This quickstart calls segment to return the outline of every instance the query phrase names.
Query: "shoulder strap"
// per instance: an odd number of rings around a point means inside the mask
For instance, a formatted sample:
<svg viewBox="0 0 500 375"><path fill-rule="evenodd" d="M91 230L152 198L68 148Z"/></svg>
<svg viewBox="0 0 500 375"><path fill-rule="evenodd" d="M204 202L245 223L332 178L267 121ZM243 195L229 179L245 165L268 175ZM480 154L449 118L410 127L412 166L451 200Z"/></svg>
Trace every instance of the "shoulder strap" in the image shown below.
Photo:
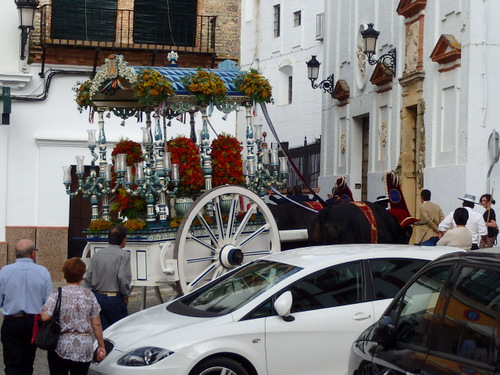
<svg viewBox="0 0 500 375"><path fill-rule="evenodd" d="M59 322L60 311L61 305L61 301L62 289L60 286L58 289L58 296L56 304L53 312L52 319L53 319L58 322Z"/></svg>

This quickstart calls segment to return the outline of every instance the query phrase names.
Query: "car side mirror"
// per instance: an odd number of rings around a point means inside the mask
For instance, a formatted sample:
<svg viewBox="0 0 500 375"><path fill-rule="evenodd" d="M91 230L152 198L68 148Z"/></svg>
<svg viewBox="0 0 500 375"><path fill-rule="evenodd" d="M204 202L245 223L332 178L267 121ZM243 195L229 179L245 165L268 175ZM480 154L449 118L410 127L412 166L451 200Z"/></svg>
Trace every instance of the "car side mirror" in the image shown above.
<svg viewBox="0 0 500 375"><path fill-rule="evenodd" d="M279 296L274 303L274 307L278 314L280 316L284 319L283 320L288 322L294 320L294 317L290 315L290 313L293 301L292 293L290 291L286 291L286 292Z"/></svg>
<svg viewBox="0 0 500 375"><path fill-rule="evenodd" d="M372 333L372 340L380 344L385 345L392 344L396 339L396 332L395 328L394 323L391 318L387 316L382 316L376 324Z"/></svg>

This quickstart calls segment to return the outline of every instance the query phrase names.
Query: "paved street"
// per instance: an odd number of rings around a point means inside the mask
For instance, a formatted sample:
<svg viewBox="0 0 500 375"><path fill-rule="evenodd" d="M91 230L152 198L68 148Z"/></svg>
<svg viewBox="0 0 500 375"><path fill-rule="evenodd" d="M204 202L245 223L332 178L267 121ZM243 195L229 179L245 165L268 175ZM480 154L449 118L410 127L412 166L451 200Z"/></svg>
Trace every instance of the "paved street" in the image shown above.
<svg viewBox="0 0 500 375"><path fill-rule="evenodd" d="M38 348L34 366L34 375L50 375L46 358L47 356L47 352ZM140 310L142 298L142 288L135 288L132 292L129 302L128 308L129 314L131 314ZM146 298L146 307L150 307L159 303L154 290L152 287L147 289ZM171 290L169 286L159 288L164 302L171 296ZM1 349L0 351L0 373L3 373L3 354ZM55 283L54 288L64 285L64 283ZM4 316L0 315L0 324L1 324ZM0 347L1 348L1 342Z"/></svg>

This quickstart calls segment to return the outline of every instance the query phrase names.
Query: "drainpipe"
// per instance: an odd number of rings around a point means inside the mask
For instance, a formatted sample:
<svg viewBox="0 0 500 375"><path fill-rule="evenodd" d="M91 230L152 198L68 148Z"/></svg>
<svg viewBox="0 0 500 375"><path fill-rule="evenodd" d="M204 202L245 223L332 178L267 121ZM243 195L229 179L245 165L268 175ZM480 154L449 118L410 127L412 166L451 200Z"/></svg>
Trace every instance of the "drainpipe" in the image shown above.
<svg viewBox="0 0 500 375"><path fill-rule="evenodd" d="M493 129L488 141L488 149L491 160L491 163L487 175L487 192L490 192L490 176L494 165L499 161L500 153L500 136L498 132L494 129Z"/></svg>

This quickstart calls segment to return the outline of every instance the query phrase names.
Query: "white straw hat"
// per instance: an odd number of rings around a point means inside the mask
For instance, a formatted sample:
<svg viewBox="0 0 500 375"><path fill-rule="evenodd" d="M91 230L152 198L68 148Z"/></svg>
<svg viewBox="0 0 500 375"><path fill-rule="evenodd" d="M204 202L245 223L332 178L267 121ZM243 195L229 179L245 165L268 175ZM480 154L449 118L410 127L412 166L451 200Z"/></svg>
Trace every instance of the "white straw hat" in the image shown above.
<svg viewBox="0 0 500 375"><path fill-rule="evenodd" d="M476 200L476 196L469 194L465 194L463 198L459 197L458 199L469 202L476 204L480 204L475 201Z"/></svg>

